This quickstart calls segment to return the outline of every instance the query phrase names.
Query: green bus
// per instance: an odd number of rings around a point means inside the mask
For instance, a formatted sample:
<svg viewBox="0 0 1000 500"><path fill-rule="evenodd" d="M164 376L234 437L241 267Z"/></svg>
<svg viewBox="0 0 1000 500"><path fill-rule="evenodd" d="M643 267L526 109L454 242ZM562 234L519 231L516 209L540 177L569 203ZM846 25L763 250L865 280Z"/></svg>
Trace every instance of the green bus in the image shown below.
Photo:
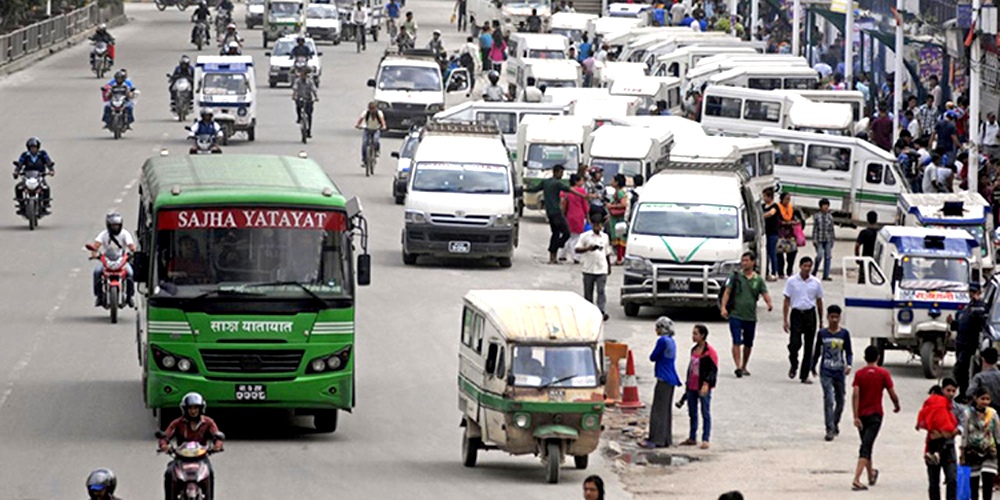
<svg viewBox="0 0 1000 500"><path fill-rule="evenodd" d="M160 156L147 159L142 170L134 263L138 293L137 345L145 404L157 417L162 430L178 412L178 403L186 392L199 391L214 408L280 408L311 416L319 431L335 432L339 410L351 411L355 402L355 273L358 286L370 282L370 258L367 252L367 225L357 198L346 199L316 161L304 158L259 155Z"/></svg>

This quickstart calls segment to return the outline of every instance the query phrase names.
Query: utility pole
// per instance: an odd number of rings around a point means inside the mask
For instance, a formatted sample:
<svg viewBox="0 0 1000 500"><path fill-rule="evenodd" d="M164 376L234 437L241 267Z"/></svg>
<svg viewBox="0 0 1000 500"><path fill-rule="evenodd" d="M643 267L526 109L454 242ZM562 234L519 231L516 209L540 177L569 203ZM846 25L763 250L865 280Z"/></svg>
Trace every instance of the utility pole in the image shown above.
<svg viewBox="0 0 1000 500"><path fill-rule="evenodd" d="M902 15L904 7L904 0L896 0L896 18L894 61L894 87L893 116L894 120L893 127L893 145L899 137L900 130L902 105L903 94L902 90L903 80L905 43L904 36Z"/></svg>
<svg viewBox="0 0 1000 500"><path fill-rule="evenodd" d="M845 73L844 77L847 90L853 90L853 55L854 45L853 41L854 23L854 9L853 0L846 0L846 15L844 32Z"/></svg>
<svg viewBox="0 0 1000 500"><path fill-rule="evenodd" d="M973 16L972 28L973 32L971 40L972 44L970 54L971 59L970 66L971 70L969 88L969 132L970 146L969 154L966 161L967 165L969 191L973 193L978 192L978 182L979 156L981 148L981 136L979 131L980 121L980 94L981 64L982 56L980 39L978 35L981 30L981 0L973 0L972 4Z"/></svg>
<svg viewBox="0 0 1000 500"><path fill-rule="evenodd" d="M750 40L753 41L757 40L757 20L759 15L758 8L759 8L758 4L759 0L750 0L751 5L751 9L750 36Z"/></svg>
<svg viewBox="0 0 1000 500"><path fill-rule="evenodd" d="M801 21L800 17L801 5L801 0L794 0L793 5L792 32L792 55L797 56L801 56L800 45L800 39Z"/></svg>
<svg viewBox="0 0 1000 500"><path fill-rule="evenodd" d="M737 32L736 25L738 9L738 0L730 0L730 32L731 36L737 36Z"/></svg>

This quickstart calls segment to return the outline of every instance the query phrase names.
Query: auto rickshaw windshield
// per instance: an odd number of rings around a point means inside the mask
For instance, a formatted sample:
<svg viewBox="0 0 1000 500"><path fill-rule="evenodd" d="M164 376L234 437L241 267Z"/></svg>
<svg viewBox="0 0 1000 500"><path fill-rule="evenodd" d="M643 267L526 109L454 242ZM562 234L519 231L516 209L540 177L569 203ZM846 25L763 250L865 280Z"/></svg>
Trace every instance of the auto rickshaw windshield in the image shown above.
<svg viewBox="0 0 1000 500"><path fill-rule="evenodd" d="M588 346L515 346L511 372L514 377L514 386L539 387L593 387L598 385L598 377L594 349Z"/></svg>
<svg viewBox="0 0 1000 500"><path fill-rule="evenodd" d="M902 275L899 288L908 289L935 290L964 290L968 288L969 276L969 264L965 259L957 258L933 257L919 257L910 256L902 258Z"/></svg>

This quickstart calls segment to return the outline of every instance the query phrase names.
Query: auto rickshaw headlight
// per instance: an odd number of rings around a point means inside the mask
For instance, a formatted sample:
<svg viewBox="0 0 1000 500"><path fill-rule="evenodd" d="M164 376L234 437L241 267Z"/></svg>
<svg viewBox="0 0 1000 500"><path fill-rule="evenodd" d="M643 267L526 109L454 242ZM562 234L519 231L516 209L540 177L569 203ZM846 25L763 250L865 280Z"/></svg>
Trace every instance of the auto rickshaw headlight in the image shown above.
<svg viewBox="0 0 1000 500"><path fill-rule="evenodd" d="M515 427L522 429L526 429L530 426L531 422L531 418L529 414L525 413L517 413L513 416L513 420Z"/></svg>
<svg viewBox="0 0 1000 500"><path fill-rule="evenodd" d="M600 416L597 414L588 414L583 416L582 423L582 428L589 430L595 429L599 426L600 420Z"/></svg>
<svg viewBox="0 0 1000 500"><path fill-rule="evenodd" d="M899 323L904 324L910 324L914 318L914 314L912 309L906 308L900 310L897 315L897 319Z"/></svg>
<svg viewBox="0 0 1000 500"><path fill-rule="evenodd" d="M244 106L242 106L238 108L237 114L242 117L246 116L248 112L248 108Z"/></svg>

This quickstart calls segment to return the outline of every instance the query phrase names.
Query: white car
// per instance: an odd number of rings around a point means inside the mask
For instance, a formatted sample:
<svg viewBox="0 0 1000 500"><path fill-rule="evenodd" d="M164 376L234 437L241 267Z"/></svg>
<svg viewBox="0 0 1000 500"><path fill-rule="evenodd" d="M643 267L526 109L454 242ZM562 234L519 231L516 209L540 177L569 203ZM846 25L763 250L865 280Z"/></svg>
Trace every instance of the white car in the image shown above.
<svg viewBox="0 0 1000 500"><path fill-rule="evenodd" d="M335 4L328 4L310 3L307 9L307 18L306 22L307 32L314 40L326 40L332 42L335 46L341 42L342 24L338 10Z"/></svg>
<svg viewBox="0 0 1000 500"><path fill-rule="evenodd" d="M279 83L292 83L294 59L291 55L291 51L296 45L297 35L287 35L275 42L273 52L265 52L265 56L269 57L270 67L268 77L269 87L274 88ZM319 86L322 70L321 59L322 53L318 52L314 40L306 36L305 44L311 49L313 54L307 61L316 85Z"/></svg>
<svg viewBox="0 0 1000 500"><path fill-rule="evenodd" d="M245 22L248 29L251 29L256 26L261 26L263 23L264 7L264 0L246 0L246 9Z"/></svg>
<svg viewBox="0 0 1000 500"><path fill-rule="evenodd" d="M393 196L396 204L401 205L404 203L406 195L406 187L410 174L412 159L415 153L420 140L420 128L413 128L406 136L398 152L392 152L391 156L397 160L397 167L393 182Z"/></svg>

